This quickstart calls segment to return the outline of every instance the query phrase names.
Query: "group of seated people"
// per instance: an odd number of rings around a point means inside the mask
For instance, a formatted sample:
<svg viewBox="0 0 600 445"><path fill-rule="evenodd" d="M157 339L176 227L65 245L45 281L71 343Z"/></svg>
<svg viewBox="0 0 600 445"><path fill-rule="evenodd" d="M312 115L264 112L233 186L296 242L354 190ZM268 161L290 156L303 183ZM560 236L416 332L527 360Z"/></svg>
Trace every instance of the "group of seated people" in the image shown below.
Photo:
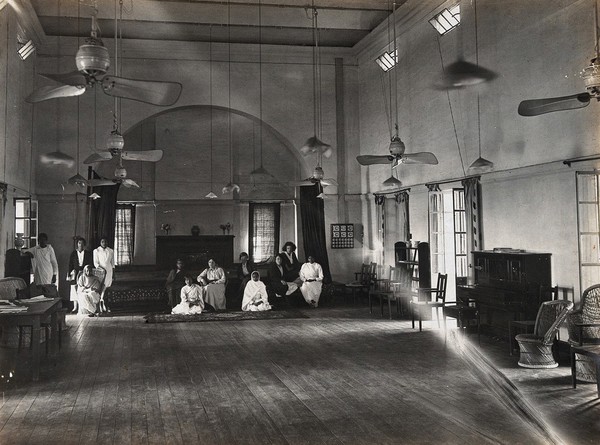
<svg viewBox="0 0 600 445"><path fill-rule="evenodd" d="M281 254L277 255L274 262L270 266L265 284L262 280L255 264L251 262L247 253L241 253L237 273L240 283L238 293L242 295L241 310L246 311L266 311L272 308L269 298L269 293L277 300L282 302L299 289L304 301L312 308L318 307L323 278L323 269L310 254L306 263L301 264L295 253L296 247L294 243L288 241L283 247ZM195 278L184 270L184 261L178 258L175 269L170 272L166 282L169 298L169 303L173 314L198 314L207 309L222 310L226 309L226 275L223 269L211 258L208 263L208 267Z"/></svg>

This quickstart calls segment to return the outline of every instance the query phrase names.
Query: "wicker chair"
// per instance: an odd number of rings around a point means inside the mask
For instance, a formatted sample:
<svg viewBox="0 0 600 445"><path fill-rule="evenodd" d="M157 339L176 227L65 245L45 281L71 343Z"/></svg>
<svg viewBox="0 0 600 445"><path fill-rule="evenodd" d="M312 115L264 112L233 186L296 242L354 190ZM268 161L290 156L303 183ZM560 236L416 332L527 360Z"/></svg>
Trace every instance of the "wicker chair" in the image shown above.
<svg viewBox="0 0 600 445"><path fill-rule="evenodd" d="M545 301L539 308L535 323L534 334L520 334L516 336L520 351L520 357L517 365L528 368L553 368L559 365L554 359L552 348L554 343L559 326L562 324L573 307L573 302L565 300Z"/></svg>
<svg viewBox="0 0 600 445"><path fill-rule="evenodd" d="M580 308L570 313L567 318L567 324L569 335L569 345L597 344L600 343L600 283L586 289L583 293ZM596 382L596 375L595 364L588 357L577 354L575 355L576 365L576 373L578 380L589 382Z"/></svg>

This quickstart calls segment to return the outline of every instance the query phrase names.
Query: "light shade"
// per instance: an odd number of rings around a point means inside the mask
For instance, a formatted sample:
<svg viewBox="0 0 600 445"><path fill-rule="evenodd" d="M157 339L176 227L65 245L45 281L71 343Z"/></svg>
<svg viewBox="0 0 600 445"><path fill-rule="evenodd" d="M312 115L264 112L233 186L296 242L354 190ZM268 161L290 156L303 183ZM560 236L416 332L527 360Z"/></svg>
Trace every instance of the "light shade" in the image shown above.
<svg viewBox="0 0 600 445"><path fill-rule="evenodd" d="M94 200L101 198L101 196L95 192L90 195L89 194L89 198L93 199Z"/></svg>
<svg viewBox="0 0 600 445"><path fill-rule="evenodd" d="M307 139L304 144L300 149L300 152L304 155L311 153L320 153L327 158L331 157L332 153L332 149L330 145L322 141L315 135Z"/></svg>
<svg viewBox="0 0 600 445"><path fill-rule="evenodd" d="M316 198L323 199L325 198L325 196L323 192L322 192L316 196Z"/></svg>
<svg viewBox="0 0 600 445"><path fill-rule="evenodd" d="M493 162L490 161L480 156L480 157L475 160L469 167L468 169L472 171L483 171L488 170L493 168L494 166Z"/></svg>
<svg viewBox="0 0 600 445"><path fill-rule="evenodd" d="M84 177L79 174L77 174L67 179L68 184L77 186L84 187L88 186L88 182Z"/></svg>
<svg viewBox="0 0 600 445"><path fill-rule="evenodd" d="M251 177L262 176L272 177L272 175L261 165L260 167L250 172Z"/></svg>
<svg viewBox="0 0 600 445"><path fill-rule="evenodd" d="M445 70L441 80L436 83L435 86L440 89L457 89L472 86L495 79L497 75L496 73L480 66L463 60L458 60L448 66Z"/></svg>
<svg viewBox="0 0 600 445"><path fill-rule="evenodd" d="M398 186L398 187L402 185L401 181L394 177L395 176L391 176L383 182L383 185L387 187L393 187Z"/></svg>
<svg viewBox="0 0 600 445"><path fill-rule="evenodd" d="M75 163L75 159L70 156L58 151L42 154L40 156L40 160L43 164L54 165L64 165L68 167L73 167Z"/></svg>
<svg viewBox="0 0 600 445"><path fill-rule="evenodd" d="M212 192L210 192L204 197L211 199L216 199L219 197L211 191Z"/></svg>

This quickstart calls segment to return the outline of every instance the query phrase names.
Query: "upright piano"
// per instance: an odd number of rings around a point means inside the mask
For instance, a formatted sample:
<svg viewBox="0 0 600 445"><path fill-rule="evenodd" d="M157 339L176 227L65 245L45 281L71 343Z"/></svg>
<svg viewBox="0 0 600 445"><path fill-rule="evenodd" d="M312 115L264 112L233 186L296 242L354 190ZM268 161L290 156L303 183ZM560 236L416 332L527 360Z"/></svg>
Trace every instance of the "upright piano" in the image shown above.
<svg viewBox="0 0 600 445"><path fill-rule="evenodd" d="M551 268L551 253L537 253L507 249L499 249L492 251L472 251L475 282L473 285L457 285L457 299L464 302L475 301L480 310L482 330L503 337L508 336L508 321L513 320L535 320L540 304L550 299L550 294L540 289L552 287Z"/></svg>

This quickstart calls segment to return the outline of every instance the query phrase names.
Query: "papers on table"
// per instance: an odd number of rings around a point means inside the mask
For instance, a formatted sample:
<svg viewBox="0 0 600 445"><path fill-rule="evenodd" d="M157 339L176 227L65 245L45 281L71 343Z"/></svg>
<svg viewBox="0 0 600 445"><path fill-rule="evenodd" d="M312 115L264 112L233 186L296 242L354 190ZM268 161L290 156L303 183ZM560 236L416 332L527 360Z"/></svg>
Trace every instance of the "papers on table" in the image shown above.
<svg viewBox="0 0 600 445"><path fill-rule="evenodd" d="M19 302L24 303L31 303L40 302L51 301L54 299L50 297L46 297L42 295L39 296L34 297L27 299L22 299L18 300Z"/></svg>
<svg viewBox="0 0 600 445"><path fill-rule="evenodd" d="M13 302L13 300L0 300L0 314L9 313L16 313L20 312L27 311L27 307L18 305Z"/></svg>

